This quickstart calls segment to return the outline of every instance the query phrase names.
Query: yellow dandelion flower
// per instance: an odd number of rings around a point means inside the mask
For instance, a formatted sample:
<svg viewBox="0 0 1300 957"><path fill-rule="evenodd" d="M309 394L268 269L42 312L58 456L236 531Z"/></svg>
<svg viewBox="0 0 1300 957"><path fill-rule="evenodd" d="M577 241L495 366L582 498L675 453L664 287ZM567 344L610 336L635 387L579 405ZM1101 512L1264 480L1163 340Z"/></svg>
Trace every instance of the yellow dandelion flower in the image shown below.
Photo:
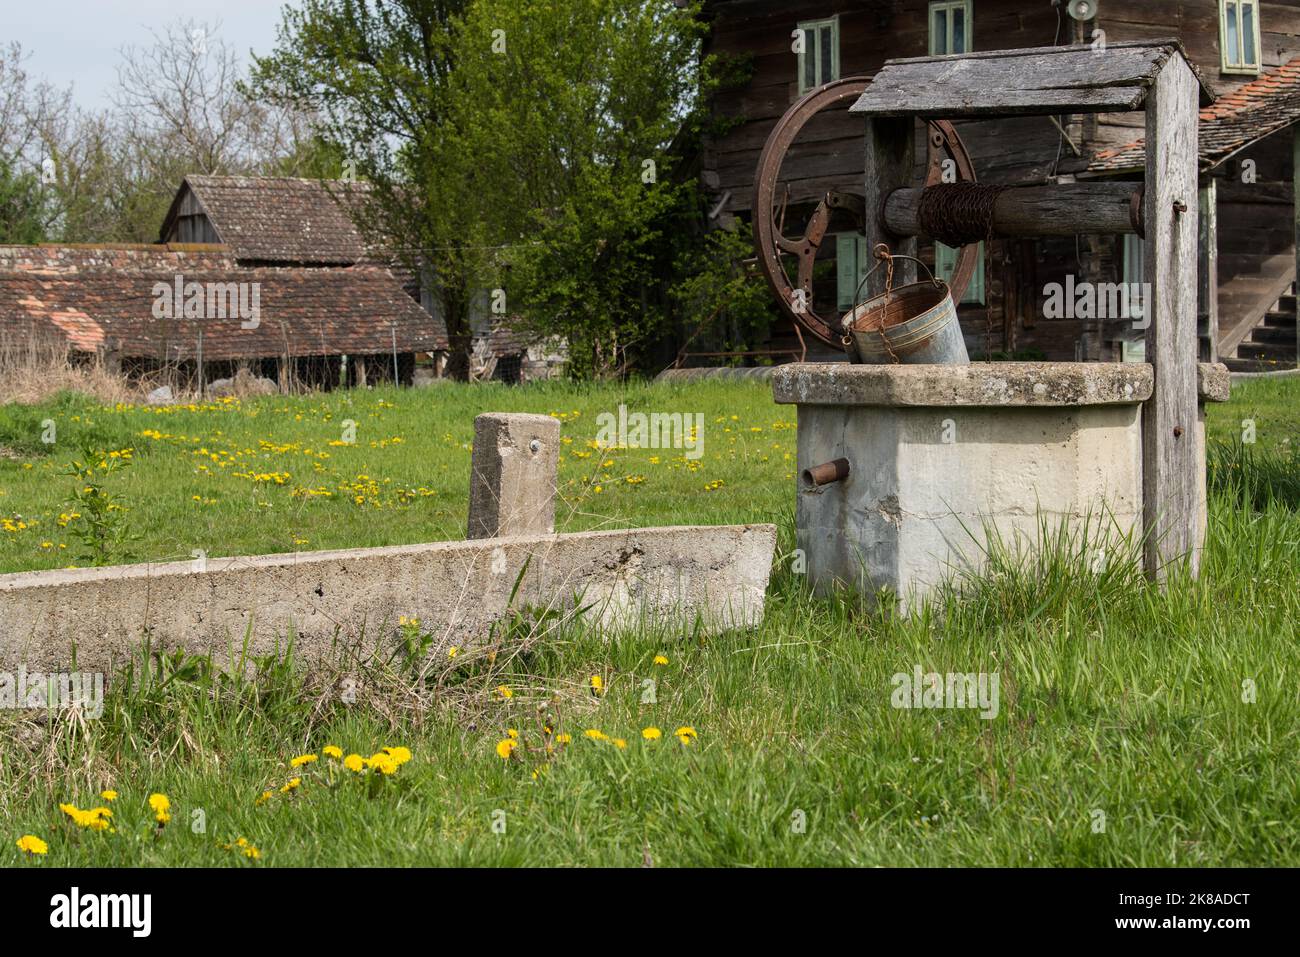
<svg viewBox="0 0 1300 957"><path fill-rule="evenodd" d="M656 655L652 662L658 666L665 666L669 664L669 659L663 655Z"/></svg>
<svg viewBox="0 0 1300 957"><path fill-rule="evenodd" d="M448 658L453 659L458 655L459 651L458 647L453 646L448 649Z"/></svg>
<svg viewBox="0 0 1300 957"><path fill-rule="evenodd" d="M571 742L572 739L570 734L565 733L557 735L555 740L558 744L565 745Z"/></svg>
<svg viewBox="0 0 1300 957"><path fill-rule="evenodd" d="M118 792L114 790L104 790L99 794L102 799L110 802L116 800L118 796Z"/></svg>
<svg viewBox="0 0 1300 957"><path fill-rule="evenodd" d="M508 738L498 742L495 749L498 756L504 760L508 760L511 756L513 751L517 745L515 741Z"/></svg>
<svg viewBox="0 0 1300 957"><path fill-rule="evenodd" d="M513 697L513 691L507 686L501 685L496 688L497 693L504 699L509 699Z"/></svg>
<svg viewBox="0 0 1300 957"><path fill-rule="evenodd" d="M335 760L341 760L343 757L343 753L340 747L332 745L327 745L321 751L328 757Z"/></svg>
<svg viewBox="0 0 1300 957"><path fill-rule="evenodd" d="M608 740L608 735L597 729L587 729L584 733L590 740L603 741Z"/></svg>
<svg viewBox="0 0 1300 957"><path fill-rule="evenodd" d="M156 821L160 824L167 824L171 819L171 803L165 794L158 793L152 793L148 799L148 804L154 812Z"/></svg>
<svg viewBox="0 0 1300 957"><path fill-rule="evenodd" d="M619 738L614 738L613 743L619 750L627 748L627 743L625 739Z"/></svg>
<svg viewBox="0 0 1300 957"><path fill-rule="evenodd" d="M348 770L359 773L365 770L366 766L365 760L359 755L354 753L347 756L344 760L344 765Z"/></svg>
<svg viewBox="0 0 1300 957"><path fill-rule="evenodd" d="M113 812L109 809L105 807L97 807L85 813L89 816L89 828L96 830L102 830L109 829Z"/></svg>
<svg viewBox="0 0 1300 957"><path fill-rule="evenodd" d="M395 758L388 754L382 751L373 755L367 762L372 769L384 775L391 775L395 773L399 765Z"/></svg>
<svg viewBox="0 0 1300 957"><path fill-rule="evenodd" d="M591 675L589 679L590 688L593 694L598 696L603 691L603 678L599 675Z"/></svg>
<svg viewBox="0 0 1300 957"><path fill-rule="evenodd" d="M508 728L506 732L508 738L515 741L518 741L519 733L517 729L512 728Z"/></svg>
<svg viewBox="0 0 1300 957"><path fill-rule="evenodd" d="M674 734L683 745L690 745L697 737L696 730L688 726L678 727Z"/></svg>
<svg viewBox="0 0 1300 957"><path fill-rule="evenodd" d="M18 839L16 843L19 849L23 852L29 855L44 855L48 853L48 846L46 842L39 838L33 835L24 835Z"/></svg>
<svg viewBox="0 0 1300 957"><path fill-rule="evenodd" d="M410 761L412 756L410 750L404 747L386 747L382 749L383 753L393 760L396 766L400 766Z"/></svg>
<svg viewBox="0 0 1300 957"><path fill-rule="evenodd" d="M301 778L295 776L280 788L280 793L286 794L298 789L301 785Z"/></svg>
<svg viewBox="0 0 1300 957"><path fill-rule="evenodd" d="M641 733L643 738L651 741L660 739L662 737L662 733L660 729L654 726L650 726L643 729Z"/></svg>
<svg viewBox="0 0 1300 957"><path fill-rule="evenodd" d="M273 795L270 790L265 790L255 801L255 806L261 806L271 799Z"/></svg>
<svg viewBox="0 0 1300 957"><path fill-rule="evenodd" d="M295 757L289 762L291 767L296 768L318 761L318 755L313 753L300 755Z"/></svg>
<svg viewBox="0 0 1300 957"><path fill-rule="evenodd" d="M109 828L112 811L107 808L102 807L89 810L82 810L71 804L60 804L59 809L68 816L78 827L101 831Z"/></svg>

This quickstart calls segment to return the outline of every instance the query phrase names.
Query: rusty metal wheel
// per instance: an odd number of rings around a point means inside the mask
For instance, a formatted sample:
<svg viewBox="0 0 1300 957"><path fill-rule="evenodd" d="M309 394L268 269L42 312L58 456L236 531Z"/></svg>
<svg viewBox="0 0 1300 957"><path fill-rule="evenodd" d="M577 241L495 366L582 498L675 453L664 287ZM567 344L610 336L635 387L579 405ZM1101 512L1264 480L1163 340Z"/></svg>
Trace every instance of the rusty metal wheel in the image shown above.
<svg viewBox="0 0 1300 957"><path fill-rule="evenodd" d="M854 77L837 80L809 92L791 107L776 124L763 147L756 172L753 211L753 230L759 264L783 312L821 341L839 348L842 338L838 315L828 319L818 313L813 296L813 267L833 210L845 210L862 229L866 212L862 195L829 190L813 211L804 234L794 240L782 234L788 190L778 205L779 176L784 158L807 123L821 111L856 100L870 84L870 78ZM975 182L975 172L969 154L953 126L945 121L929 121L927 144L928 161L925 185L935 185L945 181L945 160L951 161L948 181ZM978 265L978 245L962 245L949 285L955 301L959 303ZM796 280L791 282L783 258L786 254L796 258ZM870 212L879 217L880 210Z"/></svg>

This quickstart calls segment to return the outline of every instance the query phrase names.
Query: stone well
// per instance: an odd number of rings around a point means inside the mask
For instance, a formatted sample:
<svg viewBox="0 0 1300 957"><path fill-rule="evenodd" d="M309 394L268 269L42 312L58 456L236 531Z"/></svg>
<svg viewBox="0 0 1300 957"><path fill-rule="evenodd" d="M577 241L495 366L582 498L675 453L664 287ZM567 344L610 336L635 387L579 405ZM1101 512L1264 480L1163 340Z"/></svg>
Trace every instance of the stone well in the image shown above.
<svg viewBox="0 0 1300 957"><path fill-rule="evenodd" d="M819 593L842 583L870 593L888 587L910 607L956 571L979 568L990 529L1006 544L1022 547L1037 542L1041 519L1051 524L1104 518L1112 533L1141 535L1143 506L1141 413L1152 391L1153 369L1141 363L976 363L968 365L862 365L810 363L782 366L773 377L775 401L798 406L797 539L813 583ZM840 459L848 460L847 476L814 487L809 469ZM1226 376L1207 366L1202 369L1201 395L1226 399ZM1203 462L1203 426L1197 432Z"/></svg>

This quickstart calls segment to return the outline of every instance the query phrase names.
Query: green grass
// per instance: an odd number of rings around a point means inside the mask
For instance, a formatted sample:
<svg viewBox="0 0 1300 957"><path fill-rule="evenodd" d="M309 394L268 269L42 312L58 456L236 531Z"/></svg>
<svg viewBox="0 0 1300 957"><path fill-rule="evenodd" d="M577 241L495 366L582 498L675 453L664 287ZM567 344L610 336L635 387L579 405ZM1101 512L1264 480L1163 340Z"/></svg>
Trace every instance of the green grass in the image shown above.
<svg viewBox="0 0 1300 957"><path fill-rule="evenodd" d="M0 406L0 490L0 573L90 563L79 555L75 521L59 524L76 510L71 498L84 482L66 472L71 462L83 462L122 507L139 537L114 560L188 560L197 547L212 557L464 538L473 419L481 411L529 411L564 415L557 522L561 530L693 522L720 523L763 519L791 511L786 480L793 481L795 409L773 404L768 386L712 383L688 386L576 387L553 383L516 390L499 385L349 392L181 407L105 409L72 394L42 407ZM593 448L601 412L617 414L620 402L634 410L706 414L703 453L696 459L678 450L639 449L600 454ZM345 422L355 422L355 443L344 446ZM130 461L107 455L130 449Z"/></svg>
<svg viewBox="0 0 1300 957"><path fill-rule="evenodd" d="M1298 383L1258 382L1239 388L1232 404L1211 410L1214 451L1209 539L1201 579L1159 591L1119 561L1094 575L1084 542L1066 537L1029 567L997 556L983 578L959 583L924 613L903 621L850 595L814 600L780 560L763 625L751 633L701 639L652 624L612 637L570 621L528 641L503 638L495 664L470 654L436 694L394 664L363 668L355 704L340 701L341 674L304 674L280 658L237 680L193 661L116 682L99 721L0 714L0 860L21 866L499 864L720 865L1292 865L1300 864L1300 704L1296 689L1300 588L1300 502L1295 499ZM565 456L565 527L775 519L791 547L793 411L772 405L766 386L718 383L664 388L441 389L288 399L196 412L105 411L70 399L40 410L0 410L0 442L20 457L0 464L1 514L58 518L63 441L94 435L98 451L135 447L132 463L105 479L128 505L139 558L187 557L193 546L224 553L356 545L461 535L472 413L486 409L581 412L563 423L569 452L588 451L596 414L618 406L706 413L705 455L694 472L672 452L620 452L614 460ZM254 449L260 440L330 451L323 464L335 486L365 473L381 481L377 495L302 501L291 490L320 476L301 450L256 459L256 472L290 471L283 487L222 474L194 474L194 448ZM994 721L968 711L891 708L892 674L923 671L998 672L1002 700ZM282 796L290 756L329 744L367 755L384 745L407 745L415 757L390 778L331 777L327 758L303 770L303 787ZM77 831L56 808L61 801L93 808L105 787L118 790L114 834ZM5 570L59 565L24 532L5 533ZM159 833L145 801L156 790L172 798L174 820ZM24 861L12 842L29 832L50 842L48 858ZM55 454L30 439L30 423L53 417L59 424ZM324 447L349 415L359 423L356 447ZM262 850L257 864L221 847L241 836ZM543 723L574 739L547 755ZM511 761L495 752L510 727L521 733ZM1240 420L1256 418L1256 443L1240 447ZM402 505L392 488L436 489ZM627 748L583 736L587 728L627 741ZM684 724L699 734L686 748L671 733ZM599 698L586 688L593 673L607 685ZM143 439L146 428L187 439ZM646 726L663 729L657 743L641 739ZM204 813L205 833L193 832L194 811Z"/></svg>

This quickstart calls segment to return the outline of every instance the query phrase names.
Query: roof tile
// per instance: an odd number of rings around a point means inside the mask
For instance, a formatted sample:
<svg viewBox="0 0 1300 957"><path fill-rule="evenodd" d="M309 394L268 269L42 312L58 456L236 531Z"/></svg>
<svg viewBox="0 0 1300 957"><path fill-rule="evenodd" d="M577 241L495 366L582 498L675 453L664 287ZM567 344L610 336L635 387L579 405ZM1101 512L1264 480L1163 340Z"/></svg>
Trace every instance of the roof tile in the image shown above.
<svg viewBox="0 0 1300 957"><path fill-rule="evenodd" d="M1199 116L1199 161L1202 170L1212 169L1246 146L1300 120L1300 56L1270 73L1225 93L1212 105L1201 110ZM1145 166L1144 139L1138 139L1121 146L1099 151L1094 155L1085 172L1095 176L1139 170Z"/></svg>

